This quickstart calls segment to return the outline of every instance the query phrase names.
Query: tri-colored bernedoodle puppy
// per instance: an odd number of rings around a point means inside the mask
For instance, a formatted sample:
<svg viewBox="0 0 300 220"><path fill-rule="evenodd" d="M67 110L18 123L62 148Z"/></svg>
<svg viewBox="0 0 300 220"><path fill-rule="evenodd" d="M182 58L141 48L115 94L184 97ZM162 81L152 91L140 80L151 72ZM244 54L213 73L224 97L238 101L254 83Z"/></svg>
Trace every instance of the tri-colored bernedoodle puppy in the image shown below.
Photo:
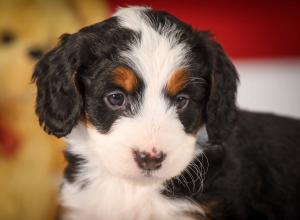
<svg viewBox="0 0 300 220"><path fill-rule="evenodd" d="M36 110L39 120L45 131L58 137L65 137L68 144L65 155L68 164L61 190L61 205L65 210L61 218L68 220L221 220L261 220L265 219L292 220L300 220L300 121L268 114L251 113L239 110L236 106L236 94L238 75L235 68L218 43L206 32L196 30L166 12L157 11L144 7L121 8L110 18L102 22L83 28L78 33L64 35L59 45L48 53L38 62L33 77L38 87Z"/></svg>

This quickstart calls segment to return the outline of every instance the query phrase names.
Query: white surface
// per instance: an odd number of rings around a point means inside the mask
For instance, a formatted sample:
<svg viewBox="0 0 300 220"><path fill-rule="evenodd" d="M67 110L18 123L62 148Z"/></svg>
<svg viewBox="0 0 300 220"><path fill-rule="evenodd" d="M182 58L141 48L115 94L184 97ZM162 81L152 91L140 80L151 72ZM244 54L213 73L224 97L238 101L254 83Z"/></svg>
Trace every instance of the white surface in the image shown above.
<svg viewBox="0 0 300 220"><path fill-rule="evenodd" d="M281 115L285 115L300 118L300 57L299 59L273 60L238 60L234 61L240 75L240 83L238 91L238 104L241 108L250 110L276 113Z"/></svg>

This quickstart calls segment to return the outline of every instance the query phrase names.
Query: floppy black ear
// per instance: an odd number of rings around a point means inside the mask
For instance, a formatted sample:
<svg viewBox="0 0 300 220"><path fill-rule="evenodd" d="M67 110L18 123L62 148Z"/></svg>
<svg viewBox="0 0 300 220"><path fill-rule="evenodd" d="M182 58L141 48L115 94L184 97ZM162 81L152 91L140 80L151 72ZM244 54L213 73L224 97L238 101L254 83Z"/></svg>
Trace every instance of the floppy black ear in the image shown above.
<svg viewBox="0 0 300 220"><path fill-rule="evenodd" d="M226 55L223 49L219 44L214 41L211 41L212 56L213 62L212 60L211 85L210 94L207 105L206 123L206 127L210 143L215 144L221 144L229 135L233 128L235 123L237 110L236 103L236 95L238 79L238 74L234 66L230 60Z"/></svg>
<svg viewBox="0 0 300 220"><path fill-rule="evenodd" d="M60 137L67 135L77 123L82 111L83 103L81 95L76 85L77 71L80 65L80 45L75 35L64 35L61 39L60 45L49 52L37 63L32 79L37 84L36 112L39 118L39 122L47 133Z"/></svg>

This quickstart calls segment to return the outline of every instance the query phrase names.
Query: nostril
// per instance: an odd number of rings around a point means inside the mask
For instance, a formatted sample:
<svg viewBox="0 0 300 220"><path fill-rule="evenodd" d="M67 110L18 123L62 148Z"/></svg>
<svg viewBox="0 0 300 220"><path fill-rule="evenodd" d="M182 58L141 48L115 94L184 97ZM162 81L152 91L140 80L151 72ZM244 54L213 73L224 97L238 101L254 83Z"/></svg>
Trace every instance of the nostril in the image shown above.
<svg viewBox="0 0 300 220"><path fill-rule="evenodd" d="M145 160L149 157L148 153L144 152L138 153L139 155L137 156L139 156L141 160Z"/></svg>
<svg viewBox="0 0 300 220"><path fill-rule="evenodd" d="M161 151L153 154L145 151L143 151L133 150L134 158L139 168L146 170L152 170L159 169L161 166L162 161L165 159L166 155L166 154Z"/></svg>
<svg viewBox="0 0 300 220"><path fill-rule="evenodd" d="M156 162L162 162L165 158L165 154L162 152L157 153L159 154L154 155L154 158Z"/></svg>
<svg viewBox="0 0 300 220"><path fill-rule="evenodd" d="M133 150L134 158L138 163L144 163L148 160L149 156L149 153L145 152L146 151L141 152L137 150L134 150L134 152Z"/></svg>

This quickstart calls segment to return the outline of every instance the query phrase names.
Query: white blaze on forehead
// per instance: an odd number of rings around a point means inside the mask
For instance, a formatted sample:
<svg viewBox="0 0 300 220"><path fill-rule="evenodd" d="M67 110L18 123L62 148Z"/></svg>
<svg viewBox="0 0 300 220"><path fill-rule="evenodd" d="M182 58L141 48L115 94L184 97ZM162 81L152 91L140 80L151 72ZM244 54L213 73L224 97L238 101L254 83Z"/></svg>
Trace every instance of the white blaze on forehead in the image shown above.
<svg viewBox="0 0 300 220"><path fill-rule="evenodd" d="M141 20L140 13L149 9L151 9L150 7L132 6L134 7L123 8L119 8L119 10L112 16L116 16L121 20L121 24L122 26L135 31L140 31L141 23L142 23Z"/></svg>
<svg viewBox="0 0 300 220"><path fill-rule="evenodd" d="M183 68L188 64L187 55L189 48L185 43L179 43L178 39L182 33L175 24L170 22L164 22L163 26L159 26L159 32L152 27L147 17L142 12L150 8L140 7L133 7L131 8L122 8L114 15L119 18L121 26L125 27L139 33L141 38L139 43L132 43L130 46L130 50L122 53L122 56L129 60L132 66L137 72L143 80L145 84L145 102L143 107L147 109L147 105L152 105L152 108L160 109L158 107L166 107L166 102L163 98L163 90L171 76L178 68Z"/></svg>

